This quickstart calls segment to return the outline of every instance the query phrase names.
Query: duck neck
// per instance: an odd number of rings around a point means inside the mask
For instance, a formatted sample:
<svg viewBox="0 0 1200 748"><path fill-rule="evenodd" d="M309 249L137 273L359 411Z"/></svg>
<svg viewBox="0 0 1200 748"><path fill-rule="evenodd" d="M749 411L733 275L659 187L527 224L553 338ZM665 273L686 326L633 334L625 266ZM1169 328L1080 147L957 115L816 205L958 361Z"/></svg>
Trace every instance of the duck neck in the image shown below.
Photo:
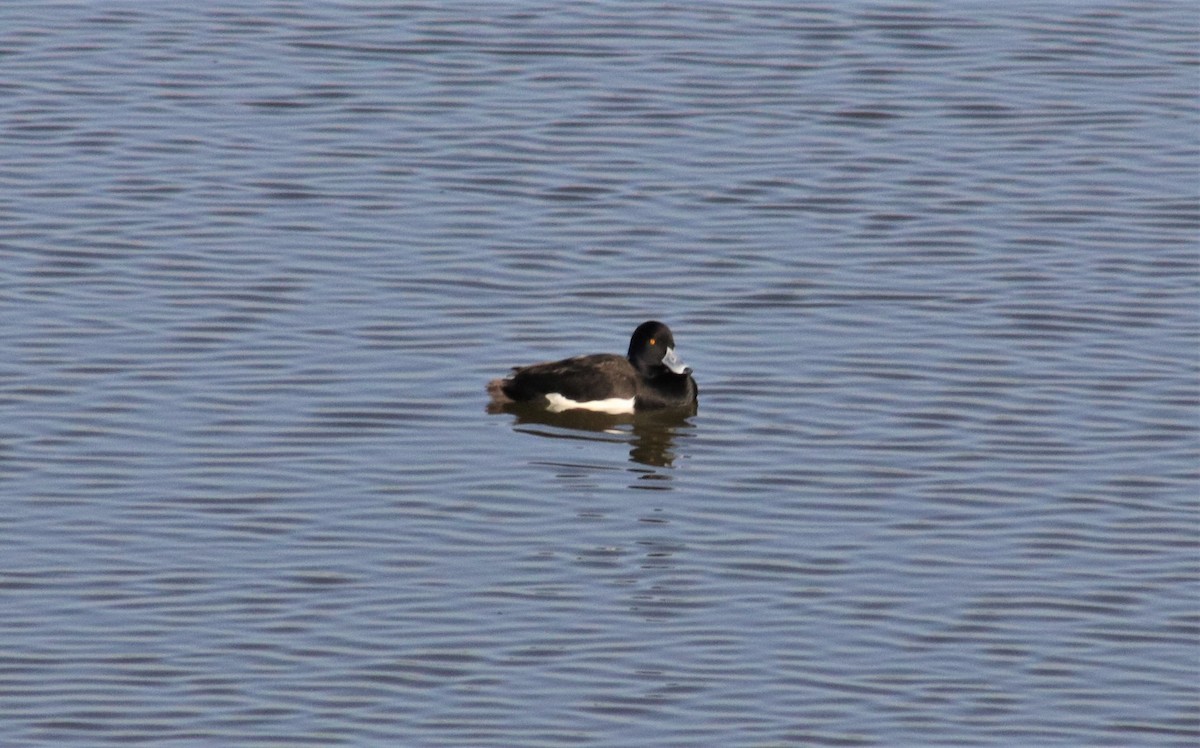
<svg viewBox="0 0 1200 748"><path fill-rule="evenodd" d="M650 364L643 359L635 356L631 353L627 357L630 363L639 374L645 377L652 377L657 376L664 367Z"/></svg>

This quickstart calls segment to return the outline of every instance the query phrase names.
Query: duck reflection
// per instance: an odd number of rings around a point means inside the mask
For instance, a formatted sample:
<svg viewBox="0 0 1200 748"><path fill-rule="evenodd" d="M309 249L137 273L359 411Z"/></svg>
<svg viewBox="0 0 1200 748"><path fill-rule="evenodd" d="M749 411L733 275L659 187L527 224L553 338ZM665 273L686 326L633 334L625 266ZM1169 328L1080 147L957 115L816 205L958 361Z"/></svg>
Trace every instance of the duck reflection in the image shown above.
<svg viewBox="0 0 1200 748"><path fill-rule="evenodd" d="M676 458L675 440L682 430L693 427L688 419L697 413L696 403L683 407L628 414L612 414L582 410L570 410L556 413L539 406L520 403L490 403L486 411L493 414L506 413L515 416L514 430L549 438L578 439L612 442L628 442L630 446L630 461L654 467L670 467Z"/></svg>

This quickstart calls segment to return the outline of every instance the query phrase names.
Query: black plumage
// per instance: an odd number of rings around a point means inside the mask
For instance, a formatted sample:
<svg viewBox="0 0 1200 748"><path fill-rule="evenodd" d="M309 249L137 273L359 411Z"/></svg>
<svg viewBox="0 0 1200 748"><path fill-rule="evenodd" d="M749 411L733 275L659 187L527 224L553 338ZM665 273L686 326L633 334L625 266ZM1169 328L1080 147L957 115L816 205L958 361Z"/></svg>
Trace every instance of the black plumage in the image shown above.
<svg viewBox="0 0 1200 748"><path fill-rule="evenodd" d="M667 326L657 321L649 321L639 326L631 338L628 352L625 358L615 354L593 354L515 368L508 378L490 381L488 389L495 402L550 404L554 394L571 401L570 407L587 407L587 403L616 399L627 400L632 398L634 410L689 406L697 401L698 389L689 369L675 356L673 335Z"/></svg>

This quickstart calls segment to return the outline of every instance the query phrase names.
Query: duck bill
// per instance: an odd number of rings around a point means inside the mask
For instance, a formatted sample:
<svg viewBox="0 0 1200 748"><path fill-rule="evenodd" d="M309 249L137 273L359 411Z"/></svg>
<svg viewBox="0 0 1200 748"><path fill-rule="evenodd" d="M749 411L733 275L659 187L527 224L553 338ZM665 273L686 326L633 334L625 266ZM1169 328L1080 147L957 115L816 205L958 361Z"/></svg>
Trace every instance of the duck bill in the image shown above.
<svg viewBox="0 0 1200 748"><path fill-rule="evenodd" d="M673 348L668 348L662 362L671 372L682 375L691 373L691 369L685 365L681 359L676 354Z"/></svg>

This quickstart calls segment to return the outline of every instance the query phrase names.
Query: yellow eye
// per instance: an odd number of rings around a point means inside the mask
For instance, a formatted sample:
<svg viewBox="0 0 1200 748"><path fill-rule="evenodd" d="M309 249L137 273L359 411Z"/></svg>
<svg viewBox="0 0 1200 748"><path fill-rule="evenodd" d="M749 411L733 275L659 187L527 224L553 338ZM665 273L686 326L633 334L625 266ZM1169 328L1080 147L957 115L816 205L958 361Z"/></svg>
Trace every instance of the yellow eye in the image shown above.
<svg viewBox="0 0 1200 748"><path fill-rule="evenodd" d="M656 339L655 338L651 338L649 341L649 345L653 347L656 343Z"/></svg>

